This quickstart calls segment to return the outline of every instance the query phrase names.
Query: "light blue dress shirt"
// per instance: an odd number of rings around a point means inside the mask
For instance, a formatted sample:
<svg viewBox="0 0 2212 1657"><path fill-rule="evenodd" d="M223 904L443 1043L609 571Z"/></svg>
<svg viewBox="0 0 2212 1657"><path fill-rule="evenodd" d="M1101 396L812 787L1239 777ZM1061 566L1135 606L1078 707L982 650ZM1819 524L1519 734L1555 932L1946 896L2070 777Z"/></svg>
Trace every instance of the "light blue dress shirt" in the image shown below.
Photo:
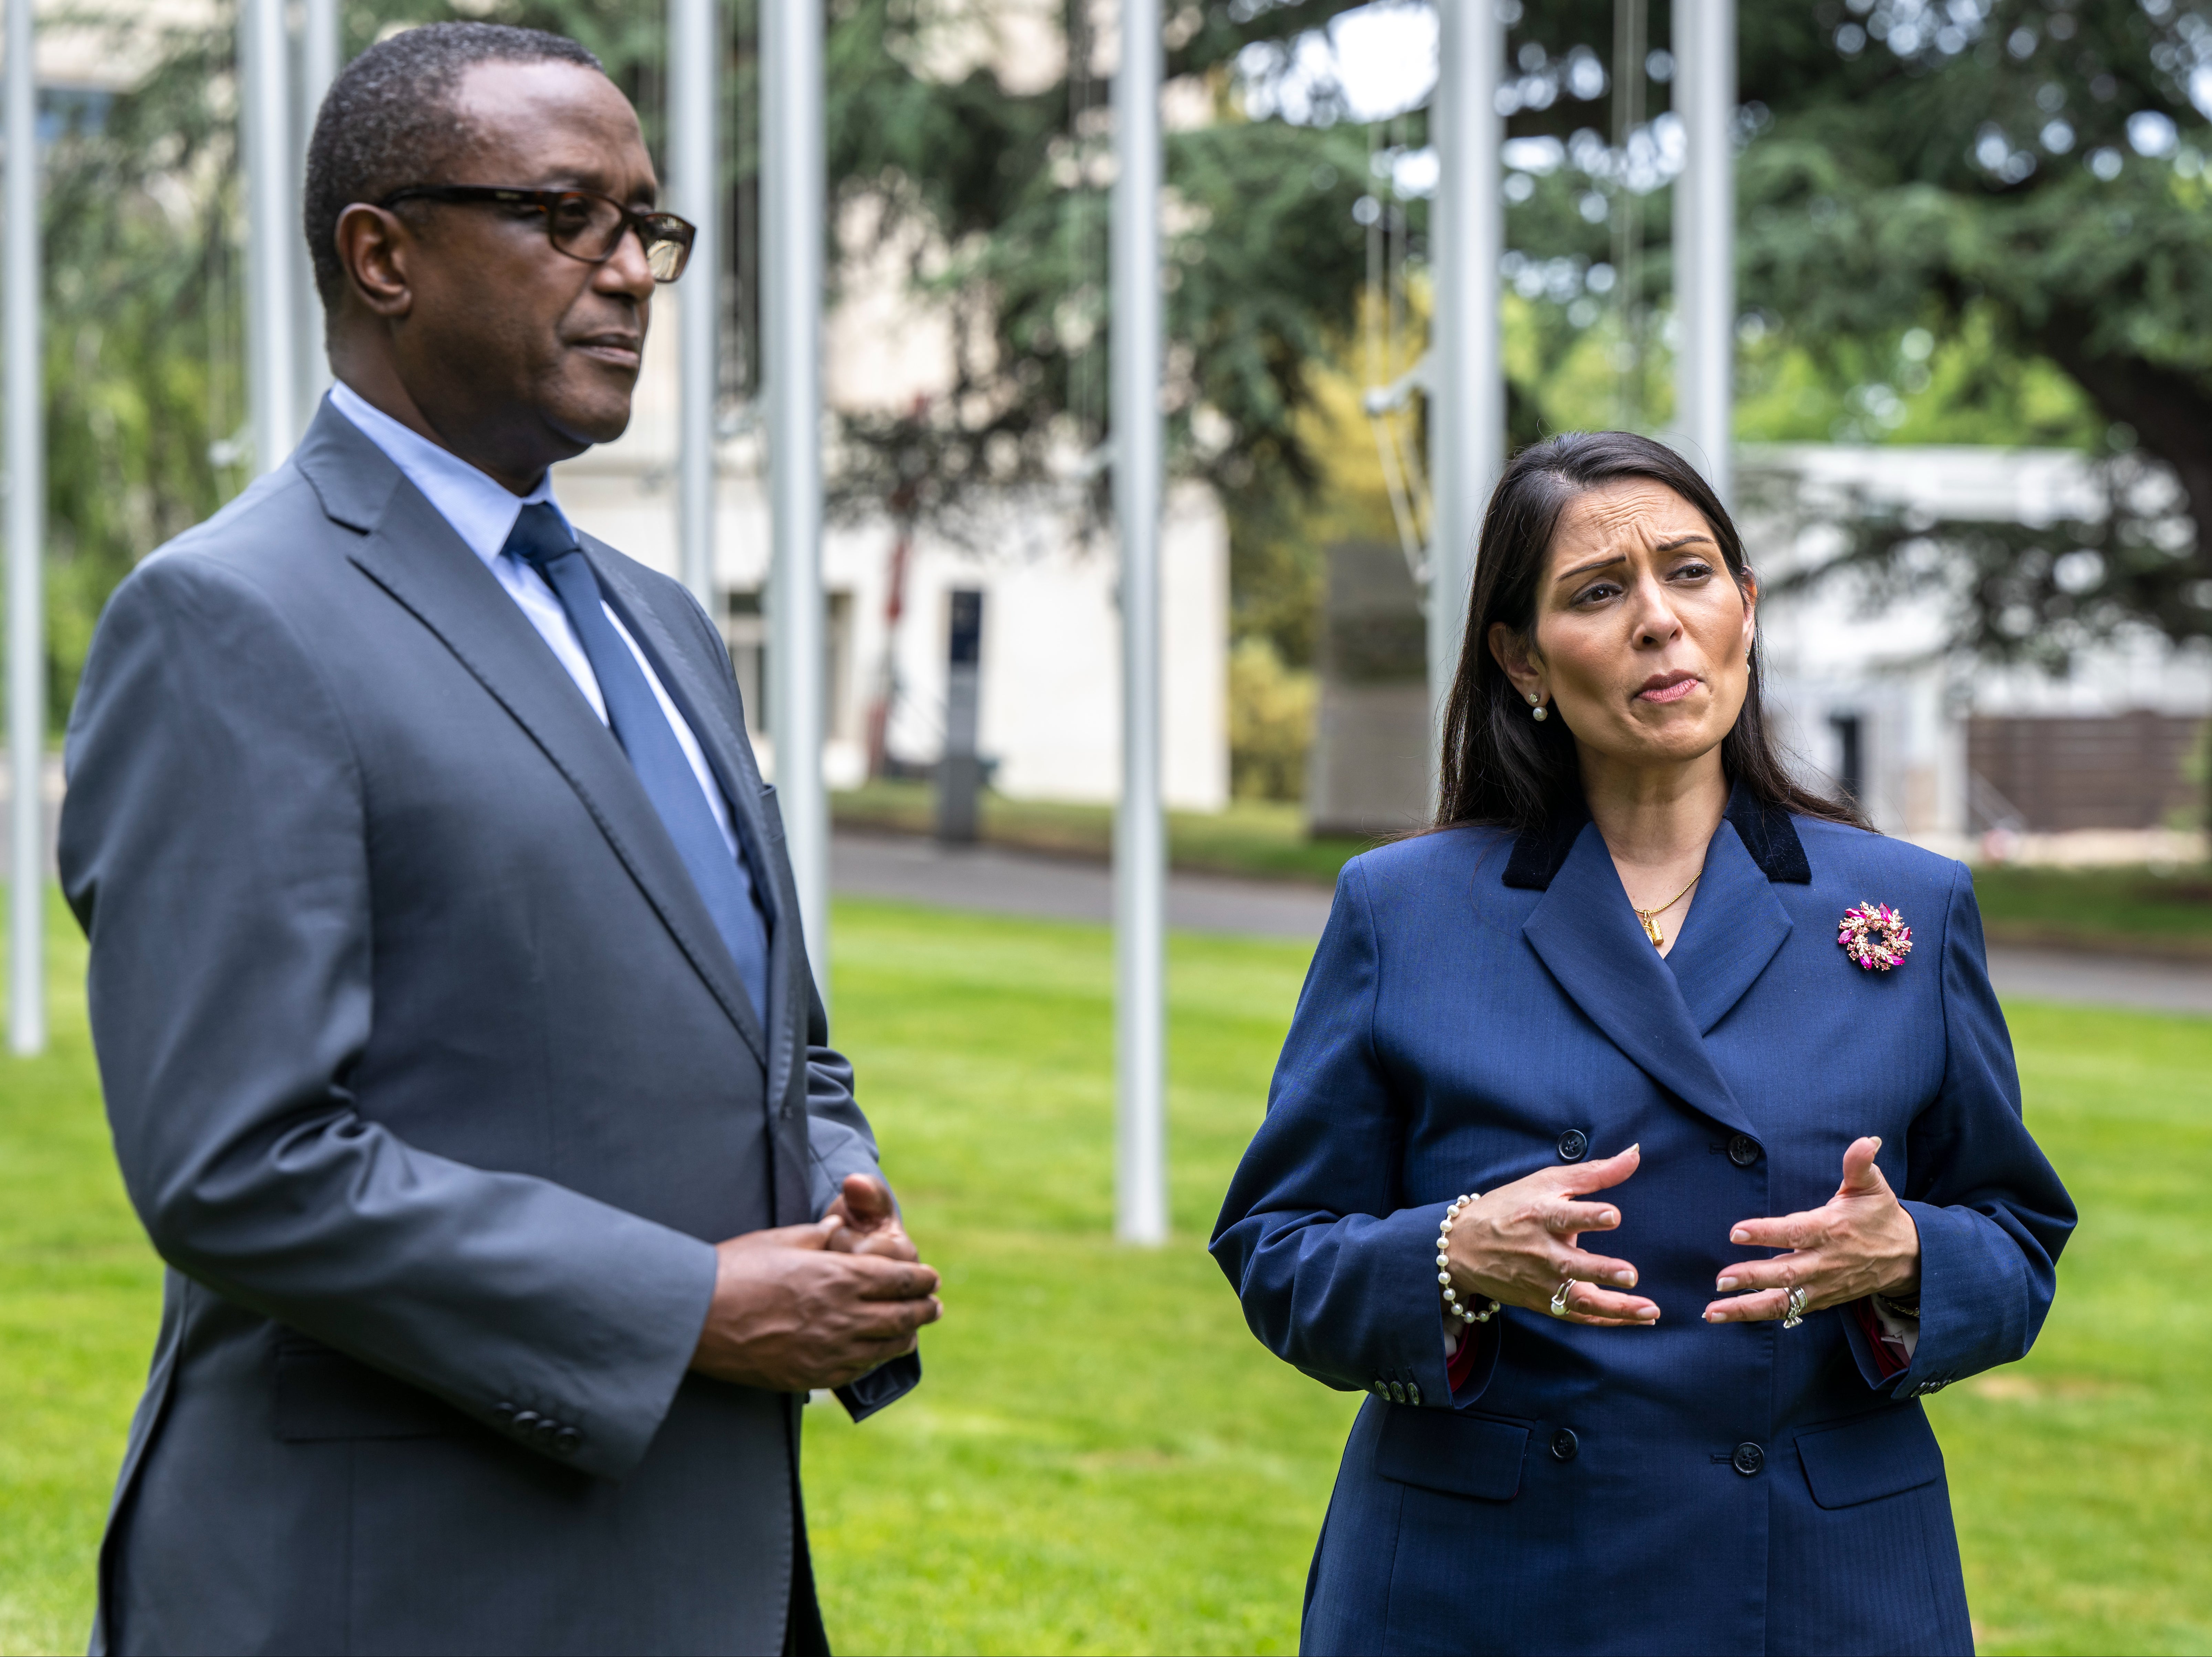
<svg viewBox="0 0 2212 1657"><path fill-rule="evenodd" d="M373 406L341 380L328 393L331 404L378 446L489 568L572 677L604 725L609 719L596 675L557 596L535 570L502 549L524 506L543 501L555 506L549 471L528 495L518 496L492 477ZM726 802L691 729L670 697L655 671L618 616L602 602L608 618L640 667L704 794L718 828L733 857L740 856Z"/></svg>

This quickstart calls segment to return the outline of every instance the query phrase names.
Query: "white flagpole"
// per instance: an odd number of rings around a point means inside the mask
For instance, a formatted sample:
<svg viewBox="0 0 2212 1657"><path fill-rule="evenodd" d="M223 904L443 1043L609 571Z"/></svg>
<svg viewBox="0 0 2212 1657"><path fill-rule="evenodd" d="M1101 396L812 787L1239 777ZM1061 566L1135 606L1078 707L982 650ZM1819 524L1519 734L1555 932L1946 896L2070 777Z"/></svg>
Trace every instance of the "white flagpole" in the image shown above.
<svg viewBox="0 0 2212 1657"><path fill-rule="evenodd" d="M323 98L343 65L339 0L304 0L300 58L299 122L289 177L302 181L307 149ZM294 223L287 238L292 249L295 291L294 309L299 328L294 350L297 386L295 415L302 431L331 380L324 338L324 313L313 278L312 258L300 225Z"/></svg>
<svg viewBox="0 0 2212 1657"><path fill-rule="evenodd" d="M828 915L829 811L822 768L824 718L825 612L822 580L821 340L825 175L823 113L823 15L821 0L763 0L759 15L763 117L761 272L772 531L770 689L769 698L776 782L810 957L823 999L828 1000Z"/></svg>
<svg viewBox="0 0 2212 1657"><path fill-rule="evenodd" d="M40 181L36 134L35 26L33 0L6 0L5 82L4 390L6 413L9 740L10 767L9 1041L15 1053L40 1053L46 1043L43 948L45 849L42 790L46 731L45 689L46 653L42 570L46 484L41 335Z"/></svg>
<svg viewBox="0 0 2212 1657"><path fill-rule="evenodd" d="M716 0L670 0L668 22L670 208L695 223L697 234L678 300L680 353L678 495L680 576L696 598L719 621L714 581L715 410L720 385L720 155L718 110L720 58Z"/></svg>
<svg viewBox="0 0 2212 1657"><path fill-rule="evenodd" d="M1431 219L1435 306L1431 367L1430 475L1433 506L1426 597L1431 737L1428 747L1431 801L1436 798L1443 709L1457 667L1481 516L1504 464L1505 400L1498 315L1498 274L1504 241L1500 153L1504 128L1495 104L1504 60L1504 28L1490 0L1440 0L1438 82L1431 110L1441 167Z"/></svg>
<svg viewBox="0 0 2212 1657"><path fill-rule="evenodd" d="M287 459L298 434L293 243L300 235L294 224L288 64L289 46L283 0L240 0L239 14L240 127L247 189L248 234L246 333L254 470L264 475Z"/></svg>
<svg viewBox="0 0 2212 1657"><path fill-rule="evenodd" d="M1675 185L1675 302L1680 350L1676 363L1677 427L1688 458L1703 470L1725 505L1732 494L1732 428L1735 328L1733 142L1731 130L1736 89L1736 10L1735 0L1674 0L1675 97L1686 141L1686 165Z"/></svg>
<svg viewBox="0 0 2212 1657"><path fill-rule="evenodd" d="M1110 264L1113 492L1121 557L1120 595L1123 641L1123 777L1115 842L1117 1072L1116 1232L1125 1241L1157 1246L1168 1235L1165 1138L1164 894L1166 853L1161 787L1160 615L1159 545L1163 468L1160 401L1164 342L1159 219L1164 166L1159 108L1164 55L1160 0L1121 0L1121 60L1113 98L1117 170L1113 191Z"/></svg>

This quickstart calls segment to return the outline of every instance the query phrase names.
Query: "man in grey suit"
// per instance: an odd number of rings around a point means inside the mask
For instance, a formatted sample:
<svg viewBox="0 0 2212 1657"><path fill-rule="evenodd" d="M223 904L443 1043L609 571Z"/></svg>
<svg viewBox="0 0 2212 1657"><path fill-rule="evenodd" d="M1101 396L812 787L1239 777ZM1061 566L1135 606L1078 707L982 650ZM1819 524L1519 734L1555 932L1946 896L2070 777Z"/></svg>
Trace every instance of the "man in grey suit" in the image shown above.
<svg viewBox="0 0 2212 1657"><path fill-rule="evenodd" d="M307 219L338 383L295 456L125 581L100 624L72 719L61 852L66 892L90 938L92 1022L125 1183L168 1271L159 1340L101 1552L96 1648L173 1651L822 1651L798 1484L799 1415L810 1388L833 1387L858 1417L911 1388L938 1280L903 1234L811 977L773 791L759 779L723 641L683 588L571 529L550 497L547 467L624 429L654 285L681 272L690 228L653 209L656 183L633 111L584 49L557 37L476 24L406 31L365 53L331 88L312 140Z"/></svg>

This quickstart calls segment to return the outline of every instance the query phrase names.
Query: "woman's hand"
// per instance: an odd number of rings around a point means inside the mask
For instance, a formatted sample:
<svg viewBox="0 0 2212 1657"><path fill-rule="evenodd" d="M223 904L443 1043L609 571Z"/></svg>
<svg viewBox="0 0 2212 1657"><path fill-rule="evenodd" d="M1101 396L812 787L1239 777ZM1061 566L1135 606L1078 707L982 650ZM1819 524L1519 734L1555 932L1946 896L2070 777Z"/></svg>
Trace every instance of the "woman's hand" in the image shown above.
<svg viewBox="0 0 2212 1657"><path fill-rule="evenodd" d="M1485 1194L1461 1212L1449 1234L1449 1271L1462 1302L1488 1298L1550 1314L1553 1294L1563 1281L1573 1279L1565 1320L1603 1326L1642 1326L1656 1321L1660 1308L1648 1300L1595 1286L1634 1287L1638 1275L1628 1262L1585 1253L1575 1241L1581 1234L1617 1228L1620 1214L1612 1205L1577 1202L1572 1199L1622 1183L1637 1170L1641 1148L1634 1146L1613 1157L1539 1172Z"/></svg>
<svg viewBox="0 0 2212 1657"><path fill-rule="evenodd" d="M1805 1290L1804 1311L1850 1302L1874 1293L1895 1296L1917 1289L1921 1253L1917 1228L1893 1193L1875 1160L1882 1141L1868 1136L1852 1142L1844 1153L1842 1181L1835 1195L1821 1209L1779 1217L1747 1220L1731 1229L1733 1243L1790 1250L1774 1258L1729 1266L1717 1277L1717 1290L1735 1297L1711 1302L1703 1314L1708 1322L1766 1320L1784 1317L1791 1289Z"/></svg>

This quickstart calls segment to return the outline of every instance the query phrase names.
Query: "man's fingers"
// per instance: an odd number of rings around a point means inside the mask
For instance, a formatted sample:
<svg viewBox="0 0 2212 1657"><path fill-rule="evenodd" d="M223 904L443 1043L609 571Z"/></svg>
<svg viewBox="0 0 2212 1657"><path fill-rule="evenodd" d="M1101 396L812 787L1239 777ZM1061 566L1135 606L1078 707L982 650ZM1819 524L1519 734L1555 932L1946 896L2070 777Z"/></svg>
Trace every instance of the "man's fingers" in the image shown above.
<svg viewBox="0 0 2212 1657"><path fill-rule="evenodd" d="M841 1194L854 1223L863 1228L890 1217L896 1212L887 1188L880 1180L868 1174L855 1174L846 1176L842 1183Z"/></svg>
<svg viewBox="0 0 2212 1657"><path fill-rule="evenodd" d="M895 1222L871 1232L858 1235L852 1245L853 1253L909 1262L918 1261L918 1248Z"/></svg>
<svg viewBox="0 0 2212 1657"><path fill-rule="evenodd" d="M725 1240L722 1247L787 1247L810 1250L827 1250L830 1246L830 1240L846 1223L841 1216L830 1214L819 1220L801 1224L758 1229Z"/></svg>
<svg viewBox="0 0 2212 1657"><path fill-rule="evenodd" d="M908 1301L934 1294L940 1285L939 1272L924 1264L887 1259L871 1254L856 1253L851 1257L851 1264L862 1273L858 1297L872 1301Z"/></svg>
<svg viewBox="0 0 2212 1657"><path fill-rule="evenodd" d="M1583 1194L1611 1187L1630 1179L1640 1163L1640 1142L1612 1156L1588 1161L1559 1171L1559 1188L1568 1194Z"/></svg>

